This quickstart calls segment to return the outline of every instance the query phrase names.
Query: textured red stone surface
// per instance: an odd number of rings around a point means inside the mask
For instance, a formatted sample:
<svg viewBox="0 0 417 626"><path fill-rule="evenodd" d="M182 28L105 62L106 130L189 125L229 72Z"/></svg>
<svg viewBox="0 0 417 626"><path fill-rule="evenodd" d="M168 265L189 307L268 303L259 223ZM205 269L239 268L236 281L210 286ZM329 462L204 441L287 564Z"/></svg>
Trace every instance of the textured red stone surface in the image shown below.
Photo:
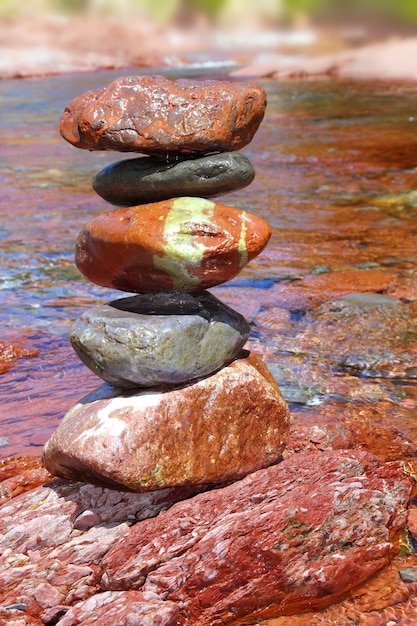
<svg viewBox="0 0 417 626"><path fill-rule="evenodd" d="M87 484L53 480L43 485L35 486L14 497L0 507L0 623L27 624L42 624L56 621L73 604L98 592L95 602L98 607L104 603L98 582L101 575L100 562L103 556L118 537L124 536L132 523L154 516L182 497L191 497L199 489L170 489L144 494L131 494L102 488ZM8 480L18 479L19 464L15 464L15 475L0 483L0 493L6 491ZM127 595L133 602L132 613L136 613L135 601L140 594ZM4 608L15 604L21 605L20 609ZM8 474L13 471L11 463Z"/></svg>
<svg viewBox="0 0 417 626"><path fill-rule="evenodd" d="M130 292L183 291L194 291L208 288L231 279L252 259L261 252L269 240L271 232L267 222L261 218L241 210L198 198L178 198L172 200L116 210L102 214L93 219L78 236L76 247L76 264L85 277L97 284Z"/></svg>
<svg viewBox="0 0 417 626"><path fill-rule="evenodd" d="M253 471L277 462L283 452L289 431L289 410L265 365L253 354L236 360L215 374L187 386L160 392L153 391L125 392L107 386L84 399L70 410L45 446L43 457L45 465L52 474L70 479L91 481L106 486L140 492L176 486L219 483L239 478Z"/></svg>
<svg viewBox="0 0 417 626"><path fill-rule="evenodd" d="M113 623L115 613L122 624L140 624L140 613L148 611L155 623L170 625L175 614L179 625L194 626L258 622L263 618L325 608L378 572L398 551L398 537L405 523L411 481L401 472L401 463L382 464L376 457L362 451L329 451L292 453L280 463L254 473L230 485L205 492L173 504L181 495L179 489L136 494L115 491L86 484L56 480L22 493L0 507L0 606L5 607L18 603L26 605L26 609L0 609L0 618L6 622L23 618L27 624L56 623L62 626L92 623L95 607L102 623ZM362 602L363 611L385 608L390 601L381 577L372 586L374 598L381 598L372 608L372 592ZM397 601L407 601L407 584L398 584Z"/></svg>
<svg viewBox="0 0 417 626"><path fill-rule="evenodd" d="M20 457L15 458L11 458L0 461L0 505L22 493L35 487L52 478L48 471L41 465L41 460L37 457L30 458Z"/></svg>
<svg viewBox="0 0 417 626"><path fill-rule="evenodd" d="M380 466L376 459L364 453L331 452L320 455L314 452L291 456L281 464L251 476L222 490L199 495L191 501L175 505L165 517L163 537L154 519L146 521L139 532L139 527L134 528L125 540L116 544L103 561L105 585L111 589L140 588L166 594L166 598L180 602L189 624L210 624L233 623L237 618L297 613L306 608L323 608L387 564L391 548L387 526L395 533L404 523L408 481L400 477L401 506L388 504L383 494L398 472L398 468Z"/></svg>
<svg viewBox="0 0 417 626"><path fill-rule="evenodd" d="M30 358L35 357L39 354L37 350L32 348L25 348L22 346L11 344L6 344L0 341L0 375L4 373L8 370L13 367L17 360L17 359L21 357L26 358Z"/></svg>
<svg viewBox="0 0 417 626"><path fill-rule="evenodd" d="M360 587L351 591L344 600L319 612L308 612L291 616L291 626L361 626L414 626L416 622L417 600L417 583L404 583L399 576L399 569L415 566L416 557L403 555L396 558L381 571ZM289 626L288 617L283 616L259 622L259 626Z"/></svg>
<svg viewBox="0 0 417 626"><path fill-rule="evenodd" d="M407 523L408 528L414 539L415 540L417 541L417 506L410 508L408 512Z"/></svg>
<svg viewBox="0 0 417 626"><path fill-rule="evenodd" d="M250 142L263 118L266 106L266 95L263 89L255 85L222 81L193 81L185 79L173 81L161 76L128 76L113 81L106 88L90 91L74 99L67 107L61 117L60 130L63 137L76 147L92 150L113 150L125 152L139 152L164 156L170 153L186 154L220 152L238 150Z"/></svg>
<svg viewBox="0 0 417 626"><path fill-rule="evenodd" d="M88 626L95 626L99 624L139 626L177 626L182 623L179 619L179 608L176 603L164 600L151 593L143 593L139 591L117 592L108 591L97 595L70 610L59 622L59 626L73 626L77 625Z"/></svg>

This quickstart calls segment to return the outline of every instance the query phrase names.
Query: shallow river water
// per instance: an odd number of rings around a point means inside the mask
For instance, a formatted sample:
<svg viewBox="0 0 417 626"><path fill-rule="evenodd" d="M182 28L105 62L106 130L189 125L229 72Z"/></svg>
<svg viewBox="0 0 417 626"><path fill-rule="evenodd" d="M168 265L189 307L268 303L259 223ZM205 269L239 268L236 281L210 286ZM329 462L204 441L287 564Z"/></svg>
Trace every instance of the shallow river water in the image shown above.
<svg viewBox="0 0 417 626"><path fill-rule="evenodd" d="M412 463L417 451L417 86L324 81L263 82L269 101L266 117L253 142L244 151L257 170L256 180L247 188L221 197L223 203L246 208L269 220L274 233L266 250L232 281L211 291L243 314L251 321L252 333L248 347L264 357L291 407L294 424L307 431L310 442L319 447L328 445L321 424L353 431L359 444L388 460L400 458ZM19 454L40 455L44 443L68 408L101 382L76 357L66 337L71 323L87 307L125 295L92 285L81 276L73 264L74 241L80 229L95 215L112 208L94 193L89 183L93 173L121 157L111 153L91 153L73 148L59 137L58 117L69 100L87 90L106 84L122 73L104 72L0 83L0 171L1 193L0 348L1 353L0 458Z"/></svg>

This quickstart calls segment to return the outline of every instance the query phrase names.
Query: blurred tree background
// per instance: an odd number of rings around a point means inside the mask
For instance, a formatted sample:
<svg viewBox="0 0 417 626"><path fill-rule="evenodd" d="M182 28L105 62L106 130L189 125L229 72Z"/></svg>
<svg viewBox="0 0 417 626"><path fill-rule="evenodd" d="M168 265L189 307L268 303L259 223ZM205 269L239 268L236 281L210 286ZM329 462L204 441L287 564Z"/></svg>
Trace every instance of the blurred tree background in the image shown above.
<svg viewBox="0 0 417 626"><path fill-rule="evenodd" d="M346 20L368 21L373 20L384 20L399 24L412 22L417 23L417 0L302 0L282 0L282 12L285 17L291 19L297 14L301 13L311 17L312 20L319 21L335 21L340 23Z"/></svg>
<svg viewBox="0 0 417 626"><path fill-rule="evenodd" d="M417 25L417 0L252 0L0 0L0 19L13 18L29 14L40 16L44 14L58 14L71 15L84 13L89 15L113 17L131 17L140 15L159 23L168 23L191 24L196 18L202 18L212 24L237 25L241 22L272 27L283 25L290 26L301 22L315 24L332 22L342 24L356 21L363 23L382 22L396 26Z"/></svg>

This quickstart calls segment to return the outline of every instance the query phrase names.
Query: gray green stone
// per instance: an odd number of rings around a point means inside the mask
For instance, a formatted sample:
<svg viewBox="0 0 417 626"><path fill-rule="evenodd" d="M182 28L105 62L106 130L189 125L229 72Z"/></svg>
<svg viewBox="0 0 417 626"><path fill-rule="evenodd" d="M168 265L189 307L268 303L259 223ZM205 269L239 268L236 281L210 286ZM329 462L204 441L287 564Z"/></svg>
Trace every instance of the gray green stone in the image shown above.
<svg viewBox="0 0 417 626"><path fill-rule="evenodd" d="M404 568L399 570L399 575L402 581L408 583L413 583L417 582L417 569L415 568Z"/></svg>
<svg viewBox="0 0 417 626"><path fill-rule="evenodd" d="M70 329L70 340L74 349L83 362L101 378L112 385L125 388L144 387L156 387L181 384L210 375L234 359L247 341L250 328L245 318L206 291L193 294L177 293L142 294L121 299L85 311Z"/></svg>
<svg viewBox="0 0 417 626"><path fill-rule="evenodd" d="M148 156L120 161L108 166L96 174L91 181L94 189L103 199L116 206L131 206L185 196L210 197L245 187L251 183L255 175L254 168L245 156L236 152L225 152L192 159L181 160L172 156L167 159Z"/></svg>

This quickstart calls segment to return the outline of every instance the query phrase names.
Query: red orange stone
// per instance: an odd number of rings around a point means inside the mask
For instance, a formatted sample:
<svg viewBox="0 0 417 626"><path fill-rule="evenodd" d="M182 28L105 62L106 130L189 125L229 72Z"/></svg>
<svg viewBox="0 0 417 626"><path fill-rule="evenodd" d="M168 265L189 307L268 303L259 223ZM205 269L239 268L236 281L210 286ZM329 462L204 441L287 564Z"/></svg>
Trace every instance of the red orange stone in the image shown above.
<svg viewBox="0 0 417 626"><path fill-rule="evenodd" d="M45 446L43 457L44 465L52 474L72 480L88 481L117 489L144 492L173 487L217 483L233 480L278 461L284 449L289 430L289 410L271 374L260 358L253 354L242 353L242 358L237 359L213 375L191 384L162 391L136 390L128 391L108 386L101 387L72 407Z"/></svg>
<svg viewBox="0 0 417 626"><path fill-rule="evenodd" d="M269 240L271 233L268 223L261 218L243 210L222 205L205 199L184 197L155 203L120 209L100 215L92 220L79 235L76 245L76 264L85 277L96 284L129 292L145 293L163 291L175 291L190 292L208 288L232 279L253 258L261 252Z"/></svg>
<svg viewBox="0 0 417 626"><path fill-rule="evenodd" d="M105 88L90 91L74 99L67 107L61 117L60 130L62 136L74 146L91 150L113 150L125 152L139 152L164 156L170 153L197 154L238 150L250 142L262 121L266 106L266 95L264 90L257 85L223 81L197 81L184 79L173 81L161 76L129 76L115 80Z"/></svg>

